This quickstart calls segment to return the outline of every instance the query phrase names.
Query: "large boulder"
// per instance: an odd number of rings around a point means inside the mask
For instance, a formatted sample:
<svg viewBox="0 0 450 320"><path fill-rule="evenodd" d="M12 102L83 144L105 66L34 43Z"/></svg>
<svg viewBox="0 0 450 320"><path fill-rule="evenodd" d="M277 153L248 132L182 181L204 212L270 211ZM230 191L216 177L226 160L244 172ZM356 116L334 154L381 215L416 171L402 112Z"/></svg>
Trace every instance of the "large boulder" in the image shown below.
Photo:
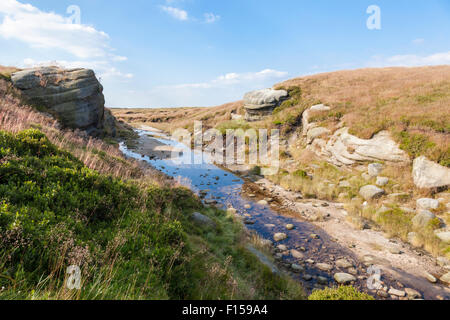
<svg viewBox="0 0 450 320"><path fill-rule="evenodd" d="M413 163L413 170L412 172L415 185L419 188L428 189L446 187L450 185L450 169L442 166L434 162L429 161L426 157L422 156L415 159Z"/></svg>
<svg viewBox="0 0 450 320"><path fill-rule="evenodd" d="M244 97L244 107L246 112L245 119L248 121L258 121L271 114L276 107L284 100L288 98L288 92L284 90L264 89L247 93Z"/></svg>
<svg viewBox="0 0 450 320"><path fill-rule="evenodd" d="M109 129L110 133L114 133L114 126L115 118L109 113L105 112L105 101L103 93L103 88L92 70L86 69L63 69L59 67L40 67L36 68L28 69L14 73L11 78L13 86L21 91L22 95L28 103L44 109L55 116L65 127L83 130L92 135L97 135L101 133L106 125Z"/></svg>

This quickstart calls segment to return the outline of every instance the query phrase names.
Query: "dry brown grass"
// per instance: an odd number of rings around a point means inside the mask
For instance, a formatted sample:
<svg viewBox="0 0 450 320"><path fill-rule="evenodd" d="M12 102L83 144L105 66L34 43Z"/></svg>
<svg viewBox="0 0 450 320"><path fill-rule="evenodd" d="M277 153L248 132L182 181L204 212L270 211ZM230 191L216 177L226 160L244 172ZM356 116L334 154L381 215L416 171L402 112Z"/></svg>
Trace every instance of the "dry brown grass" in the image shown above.
<svg viewBox="0 0 450 320"><path fill-rule="evenodd" d="M0 64L0 78L6 79L10 79L11 78L11 74L15 72L19 71L21 70L15 67L11 67L1 66Z"/></svg>
<svg viewBox="0 0 450 320"><path fill-rule="evenodd" d="M31 128L37 128L44 132L52 143L60 148L70 152L88 167L104 174L110 174L125 179L146 177L153 182L158 183L162 181L162 176L155 170L148 168L143 168L137 161L126 159L116 145L112 145L100 140L88 136L83 132L76 130L75 131L62 129L59 123L51 116L38 112L29 106L23 105L18 97L18 93L12 88L9 82L0 79L0 130L16 133L23 130Z"/></svg>
<svg viewBox="0 0 450 320"><path fill-rule="evenodd" d="M328 73L321 74L294 79L278 84L277 87L300 87L303 93L302 100L312 104L320 102L333 107L332 111L321 115L317 115L317 119L322 120L323 124L328 126L337 120L342 121L350 128L350 132L362 138L370 138L381 130L389 130L397 141L403 144L403 148L413 157L420 153L424 154L434 160L439 161L445 165L449 165L450 117L450 66L432 66L434 67L366 69Z"/></svg>
<svg viewBox="0 0 450 320"><path fill-rule="evenodd" d="M192 129L194 121L202 121L204 128L210 128L214 127L219 123L231 120L231 113L240 114L244 113L242 101L238 101L211 108L178 108L156 109L128 109L124 108L116 109L112 109L113 114L116 118L134 126L147 125L169 132L179 128Z"/></svg>

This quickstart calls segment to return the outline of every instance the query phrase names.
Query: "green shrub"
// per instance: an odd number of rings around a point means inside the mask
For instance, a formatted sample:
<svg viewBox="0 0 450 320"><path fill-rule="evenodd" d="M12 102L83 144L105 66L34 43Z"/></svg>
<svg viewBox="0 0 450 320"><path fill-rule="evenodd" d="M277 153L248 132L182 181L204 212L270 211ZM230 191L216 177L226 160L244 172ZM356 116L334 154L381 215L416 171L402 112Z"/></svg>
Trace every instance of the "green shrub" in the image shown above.
<svg viewBox="0 0 450 320"><path fill-rule="evenodd" d="M323 290L315 290L308 298L308 300L374 300L373 297L365 293L360 292L355 288L351 286L341 286L337 288L326 288Z"/></svg>

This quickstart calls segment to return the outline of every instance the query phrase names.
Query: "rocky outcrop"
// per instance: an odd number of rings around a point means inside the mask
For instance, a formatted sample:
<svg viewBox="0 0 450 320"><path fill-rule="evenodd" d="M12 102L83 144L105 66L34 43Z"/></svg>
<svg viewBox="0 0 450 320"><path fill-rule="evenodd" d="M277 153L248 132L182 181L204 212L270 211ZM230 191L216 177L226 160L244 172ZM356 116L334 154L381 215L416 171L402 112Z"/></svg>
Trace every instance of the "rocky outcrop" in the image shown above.
<svg viewBox="0 0 450 320"><path fill-rule="evenodd" d="M274 109L283 101L288 98L288 92L284 90L264 89L247 93L244 97L244 107L246 112L245 116L245 120L250 121L257 121L261 120L265 117L271 115Z"/></svg>
<svg viewBox="0 0 450 320"><path fill-rule="evenodd" d="M21 91L23 96L27 102L37 107L44 109L55 116L65 127L81 129L94 136L99 135L105 132L111 135L115 135L115 118L104 107L105 101L103 93L103 88L92 70L84 69L64 69L57 67L40 67L38 68L28 69L14 73L11 78L13 86Z"/></svg>
<svg viewBox="0 0 450 320"><path fill-rule="evenodd" d="M343 127L339 129L328 139L324 139L323 136L331 134L329 129L320 127L317 123L311 122L311 117L314 112L322 112L331 110L330 107L321 104L313 106L305 111L302 116L302 131L308 145L307 148L328 161L338 166L355 164L359 162L374 162L378 161L394 163L407 163L410 161L408 155L402 150L398 146L391 138L387 131L380 132L371 139L361 139L353 135L349 134L349 128Z"/></svg>
<svg viewBox="0 0 450 320"><path fill-rule="evenodd" d="M318 104L320 105L315 105L308 109L303 112L302 117L302 130L303 136L307 136L308 132L312 129L317 127L317 124L310 122L311 115L315 112L327 111L331 110L331 108L322 104Z"/></svg>
<svg viewBox="0 0 450 320"><path fill-rule="evenodd" d="M413 163L413 172L412 172L415 185L419 188L424 188L430 189L435 188L448 187L450 184L450 169L442 166L434 162L428 160L426 157L422 156L423 157L416 158Z"/></svg>

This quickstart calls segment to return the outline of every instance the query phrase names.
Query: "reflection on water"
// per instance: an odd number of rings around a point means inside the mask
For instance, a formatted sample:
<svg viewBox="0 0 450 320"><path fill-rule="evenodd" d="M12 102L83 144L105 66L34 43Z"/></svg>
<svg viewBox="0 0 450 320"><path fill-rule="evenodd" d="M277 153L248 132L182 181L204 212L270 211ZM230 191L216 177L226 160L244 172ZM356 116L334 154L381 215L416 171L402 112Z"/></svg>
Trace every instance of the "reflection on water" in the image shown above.
<svg viewBox="0 0 450 320"><path fill-rule="evenodd" d="M256 231L261 237L273 241L273 234L280 232L288 234L288 238L278 243L286 245L290 249L295 249L305 252L305 259L312 258L316 262L325 262L332 258L341 256L354 257L350 251L338 245L325 233L320 229L309 223L283 216L273 210L269 206L259 205L256 201L246 197L242 192L245 181L231 173L217 167L199 153L193 151L187 146L175 141L160 133L153 134L152 132L139 130L141 141L147 139L155 139L164 144L183 150L182 158L187 159L194 159L202 164L180 164L171 160L153 159L146 155L142 155L129 149L122 143L119 148L125 155L140 160L144 160L160 171L174 178L197 194L206 194L205 202L217 202L217 207L225 209L231 207L236 209L238 214L244 218L248 229ZM306 274L325 277L331 282L331 277L328 273L315 269L313 264L305 264ZM317 282L314 276L314 279L303 283L308 292ZM291 256L287 256L283 258L283 264L300 263ZM287 224L292 224L296 227L290 231L285 230ZM319 235L318 239L311 238L311 234ZM300 280L304 279L298 274L293 276Z"/></svg>

